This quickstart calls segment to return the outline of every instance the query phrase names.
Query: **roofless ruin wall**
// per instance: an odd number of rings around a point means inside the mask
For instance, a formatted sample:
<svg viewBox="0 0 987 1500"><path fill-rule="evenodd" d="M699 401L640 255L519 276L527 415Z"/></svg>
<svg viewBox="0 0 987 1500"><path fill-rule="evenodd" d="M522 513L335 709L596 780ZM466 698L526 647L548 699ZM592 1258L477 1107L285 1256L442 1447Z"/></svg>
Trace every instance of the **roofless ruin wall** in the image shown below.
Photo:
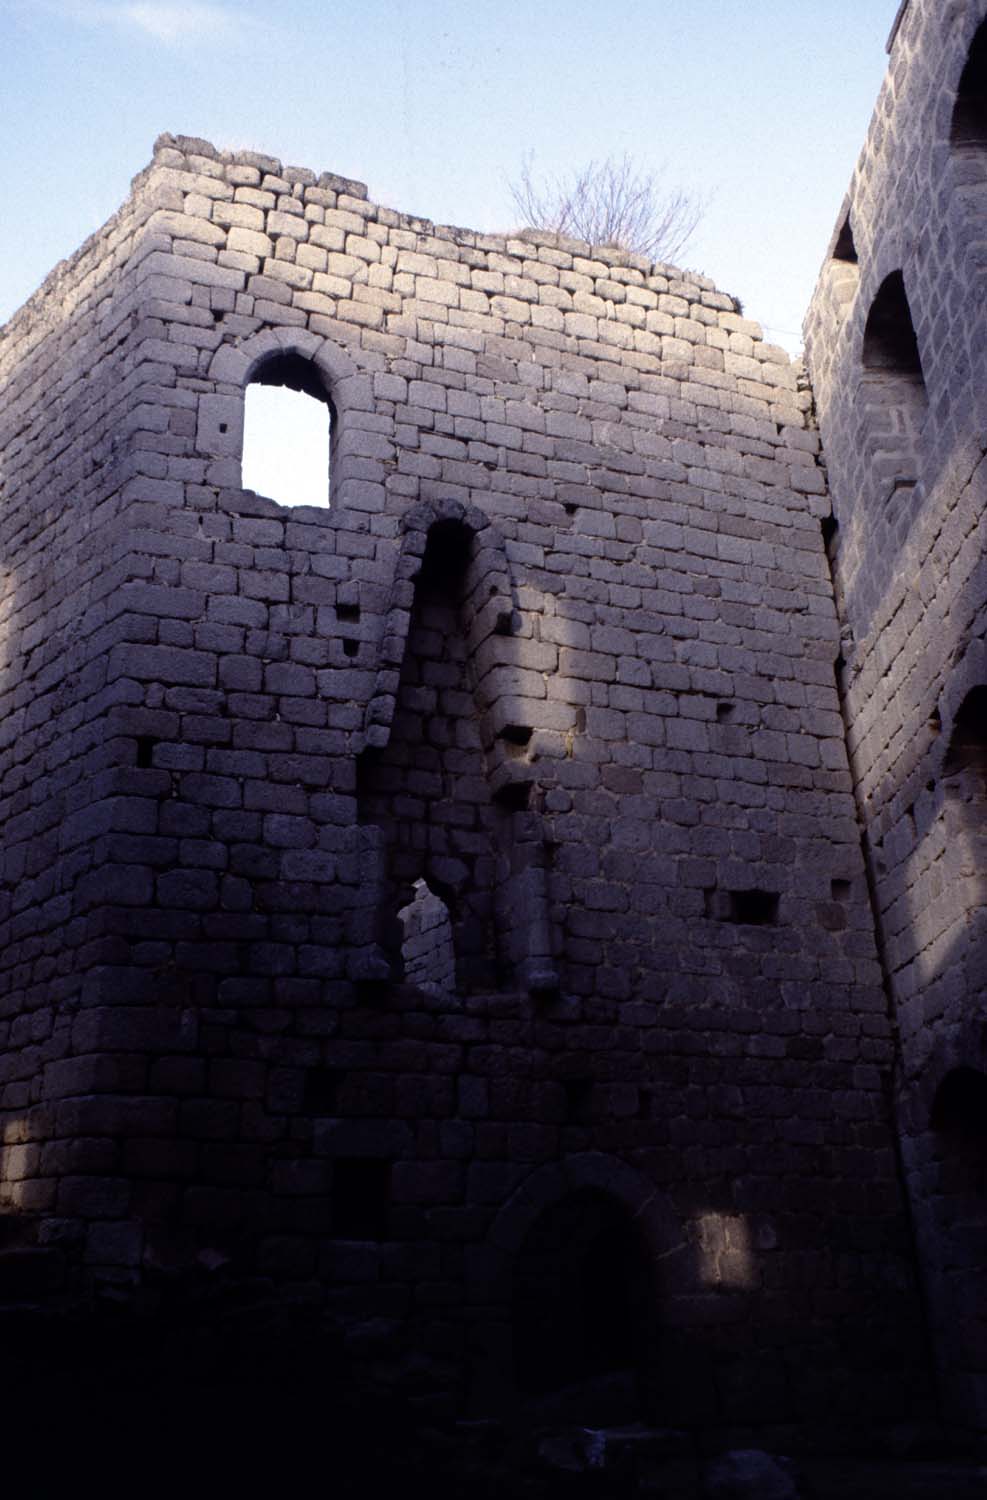
<svg viewBox="0 0 987 1500"><path fill-rule="evenodd" d="M10 323L0 346L5 428L2 801L3 1226L9 1271L71 1297L176 1285L196 1274L301 1294L358 1345L431 1361L429 1381L458 1409L482 1411L617 1374L628 1401L668 1422L752 1423L899 1417L914 1382L916 1325L884 1087L892 1057L833 672L839 637L819 523L829 508L797 371L708 281L617 252L531 234L504 239L437 227L370 204L359 185L165 136L126 209ZM329 508L285 507L240 487L244 389L252 378L301 369L334 410Z"/></svg>

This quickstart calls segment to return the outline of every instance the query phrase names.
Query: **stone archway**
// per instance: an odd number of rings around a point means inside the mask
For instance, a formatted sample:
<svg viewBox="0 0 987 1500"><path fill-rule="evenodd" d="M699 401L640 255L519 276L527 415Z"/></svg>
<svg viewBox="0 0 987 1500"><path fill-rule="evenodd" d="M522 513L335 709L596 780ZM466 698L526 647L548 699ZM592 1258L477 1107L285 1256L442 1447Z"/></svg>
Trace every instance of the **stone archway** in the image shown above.
<svg viewBox="0 0 987 1500"><path fill-rule="evenodd" d="M472 1269L468 1296L481 1312L476 1331L472 1402L476 1412L506 1412L570 1386L580 1421L612 1400L625 1401L631 1384L637 1389L638 1415L647 1415L657 1366L659 1326L666 1322L669 1290L687 1277L692 1258L683 1229L654 1184L639 1171L613 1156L589 1151L535 1170L505 1203L492 1226L484 1252ZM615 1275L629 1278L621 1289L609 1284ZM579 1326L565 1327L574 1316Z"/></svg>

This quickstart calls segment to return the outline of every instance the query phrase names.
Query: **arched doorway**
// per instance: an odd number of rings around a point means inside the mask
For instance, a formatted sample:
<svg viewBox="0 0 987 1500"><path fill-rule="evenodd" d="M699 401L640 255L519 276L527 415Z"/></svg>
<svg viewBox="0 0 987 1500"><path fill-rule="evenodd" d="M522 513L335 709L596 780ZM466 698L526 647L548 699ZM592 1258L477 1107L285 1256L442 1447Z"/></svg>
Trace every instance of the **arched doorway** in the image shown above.
<svg viewBox="0 0 987 1500"><path fill-rule="evenodd" d="M684 1345L681 1312L669 1297L669 1288L692 1284L694 1256L683 1227L656 1185L634 1166L605 1152L587 1151L538 1168L526 1176L497 1213L482 1254L469 1264L468 1297L476 1308L472 1334L471 1408L477 1416L539 1408L548 1418L603 1424L665 1415L670 1405L666 1368L672 1363L680 1374ZM618 1414L606 1397L616 1382L631 1399Z"/></svg>
<svg viewBox="0 0 987 1500"><path fill-rule="evenodd" d="M543 1210L526 1235L515 1260L512 1302L514 1377L519 1392L536 1396L623 1376L626 1386L637 1388L648 1360L652 1297L646 1247L640 1230L620 1201L596 1187L575 1189Z"/></svg>

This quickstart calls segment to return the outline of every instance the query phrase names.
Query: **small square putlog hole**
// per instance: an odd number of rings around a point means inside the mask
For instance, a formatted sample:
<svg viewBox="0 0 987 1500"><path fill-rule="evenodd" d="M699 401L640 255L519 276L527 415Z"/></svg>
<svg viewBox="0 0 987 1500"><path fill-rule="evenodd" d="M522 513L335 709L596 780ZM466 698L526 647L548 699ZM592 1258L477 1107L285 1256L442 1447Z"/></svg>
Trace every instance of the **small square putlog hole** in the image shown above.
<svg viewBox="0 0 987 1500"><path fill-rule="evenodd" d="M831 897L834 902L845 903L850 899L851 891L851 882L846 879L834 878L831 882Z"/></svg>
<svg viewBox="0 0 987 1500"><path fill-rule="evenodd" d="M531 784L527 782L517 781L504 783L494 794L493 801L502 810L510 813L527 811L531 801Z"/></svg>
<svg viewBox="0 0 987 1500"><path fill-rule="evenodd" d="M386 1236L390 1193L391 1161L374 1158L337 1158L333 1164L332 1200L332 1231L335 1238L355 1240L383 1240Z"/></svg>
<svg viewBox="0 0 987 1500"><path fill-rule="evenodd" d="M593 1113L593 1095L594 1081L592 1077L574 1077L563 1080L563 1088L565 1096L566 1123L585 1126L592 1123Z"/></svg>
<svg viewBox="0 0 987 1500"><path fill-rule="evenodd" d="M341 601L336 604L336 617L338 621L355 623L360 621L361 611L359 604L351 602Z"/></svg>
<svg viewBox="0 0 987 1500"><path fill-rule="evenodd" d="M509 744L522 747L528 744L531 739L533 731L530 726L515 724L506 724L500 731L498 737Z"/></svg>
<svg viewBox="0 0 987 1500"><path fill-rule="evenodd" d="M717 702L716 709L716 719L718 723L726 723L733 719L735 710L735 706L732 702L726 701Z"/></svg>
<svg viewBox="0 0 987 1500"><path fill-rule="evenodd" d="M706 915L716 920L744 925L771 925L777 923L780 900L780 893L756 889L722 891L714 888L705 890Z"/></svg>
<svg viewBox="0 0 987 1500"><path fill-rule="evenodd" d="M305 1074L303 1094L303 1109L306 1114L321 1116L335 1115L337 1109L338 1091L341 1075L338 1071L325 1067L312 1067Z"/></svg>
<svg viewBox="0 0 987 1500"><path fill-rule="evenodd" d="M730 892L730 920L743 925L769 925L777 923L780 900L779 893L755 889Z"/></svg>
<svg viewBox="0 0 987 1500"><path fill-rule="evenodd" d="M158 742L157 737L146 735L137 737L136 750L136 767L141 768L151 768L153 764L153 752Z"/></svg>

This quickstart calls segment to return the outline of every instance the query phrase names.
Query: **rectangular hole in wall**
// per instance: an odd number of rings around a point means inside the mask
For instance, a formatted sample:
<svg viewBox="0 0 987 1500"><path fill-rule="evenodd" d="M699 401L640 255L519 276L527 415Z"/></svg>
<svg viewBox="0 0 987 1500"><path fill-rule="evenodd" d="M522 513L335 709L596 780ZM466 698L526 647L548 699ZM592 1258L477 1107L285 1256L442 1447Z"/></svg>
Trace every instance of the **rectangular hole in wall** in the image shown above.
<svg viewBox="0 0 987 1500"><path fill-rule="evenodd" d="M138 736L136 746L136 767L141 768L150 768L153 764L153 751L158 742L157 738L153 736Z"/></svg>
<svg viewBox="0 0 987 1500"><path fill-rule="evenodd" d="M716 920L746 925L771 925L777 921L780 901L780 893L756 889L725 891L713 888L704 890L706 915Z"/></svg>
<svg viewBox="0 0 987 1500"><path fill-rule="evenodd" d="M519 746L527 745L531 738L533 731L530 726L514 724L507 724L500 731L498 737L508 743Z"/></svg>
<svg viewBox="0 0 987 1500"><path fill-rule="evenodd" d="M526 811L530 805L531 785L527 782L516 781L504 783L493 796L494 802L503 810L509 812L519 812Z"/></svg>
<svg viewBox="0 0 987 1500"><path fill-rule="evenodd" d="M349 658L354 658L358 655L359 647L359 642L351 639L343 639L343 654Z"/></svg>
<svg viewBox="0 0 987 1500"><path fill-rule="evenodd" d="M849 900L851 893L851 884L850 880L834 878L831 882L831 896L834 901L844 903Z"/></svg>
<svg viewBox="0 0 987 1500"><path fill-rule="evenodd" d="M716 705L716 716L717 722L722 723L728 722L733 718L735 710L735 706L732 702L722 701Z"/></svg>
<svg viewBox="0 0 987 1500"><path fill-rule="evenodd" d="M743 925L770 925L777 921L780 899L779 893L754 889L730 892L730 920Z"/></svg>
<svg viewBox="0 0 987 1500"><path fill-rule="evenodd" d="M336 617L338 621L355 623L359 622L361 613L359 604L353 603L349 603L341 601L336 604Z"/></svg>
<svg viewBox="0 0 987 1500"><path fill-rule="evenodd" d="M386 1236L390 1193L391 1161L374 1158L338 1158L333 1163L332 1201L332 1233L335 1238L358 1240L383 1240Z"/></svg>
<svg viewBox="0 0 987 1500"><path fill-rule="evenodd" d="M588 1125L592 1123L593 1113L592 1109L594 1080L590 1077L576 1077L563 1080L566 1110L566 1124Z"/></svg>
<svg viewBox="0 0 987 1500"><path fill-rule="evenodd" d="M315 1067L307 1070L304 1081L303 1100L303 1109L305 1113L313 1115L335 1115L337 1108L338 1089L341 1078L340 1072L326 1067Z"/></svg>

